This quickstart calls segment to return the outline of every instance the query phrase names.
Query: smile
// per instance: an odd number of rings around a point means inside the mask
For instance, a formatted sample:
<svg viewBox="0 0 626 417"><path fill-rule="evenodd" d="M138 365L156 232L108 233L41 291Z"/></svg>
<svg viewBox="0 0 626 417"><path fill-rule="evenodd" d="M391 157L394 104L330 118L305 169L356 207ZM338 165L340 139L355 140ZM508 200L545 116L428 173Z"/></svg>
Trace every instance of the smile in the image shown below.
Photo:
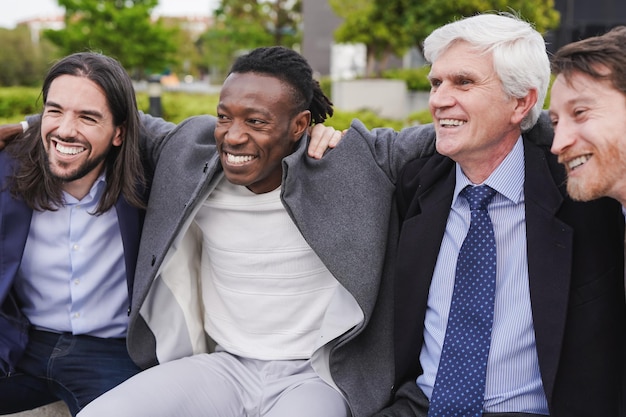
<svg viewBox="0 0 626 417"><path fill-rule="evenodd" d="M55 147L58 152L65 155L76 155L85 151L86 150L84 147L70 146L63 145L57 142Z"/></svg>
<svg viewBox="0 0 626 417"><path fill-rule="evenodd" d="M456 119L440 119L439 121L439 125L443 127L456 126L461 126L467 123L465 122L467 121Z"/></svg>
<svg viewBox="0 0 626 417"><path fill-rule="evenodd" d="M583 155L575 158L567 162L567 166L570 170L574 170L578 168L587 162L591 157L591 156L592 155L588 154L587 155Z"/></svg>
<svg viewBox="0 0 626 417"><path fill-rule="evenodd" d="M227 162L230 164L237 165L241 165L251 161L256 158L255 157L251 155L234 155L229 153L225 153Z"/></svg>

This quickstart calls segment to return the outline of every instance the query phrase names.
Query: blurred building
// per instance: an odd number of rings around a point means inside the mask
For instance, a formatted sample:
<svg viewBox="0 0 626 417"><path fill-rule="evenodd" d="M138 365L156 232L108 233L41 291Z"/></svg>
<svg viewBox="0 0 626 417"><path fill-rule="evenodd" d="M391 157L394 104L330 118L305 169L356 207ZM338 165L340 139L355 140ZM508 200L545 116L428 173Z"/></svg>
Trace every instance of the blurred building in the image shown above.
<svg viewBox="0 0 626 417"><path fill-rule="evenodd" d="M549 51L554 51L564 44L591 36L601 34L618 25L626 25L626 0L555 0L555 6L561 16L561 23L559 28L546 35ZM355 58L354 51L344 49L333 51L333 32L341 22L340 18L336 16L326 0L303 0L302 8L303 14L303 37L302 52L317 73L324 76L333 74L334 67L340 67L339 71L350 71L349 66L360 59Z"/></svg>
<svg viewBox="0 0 626 417"><path fill-rule="evenodd" d="M554 51L565 44L592 36L602 34L614 27L620 25L626 25L626 1L622 0L555 0L555 6L561 15L560 27L547 36L549 43L549 49Z"/></svg>
<svg viewBox="0 0 626 417"><path fill-rule="evenodd" d="M63 29L65 27L64 18L61 14L60 16L57 16L29 19L18 22L18 25L23 25L27 26L30 32L31 40L34 44L38 44L41 36L41 32L48 29L57 30Z"/></svg>
<svg viewBox="0 0 626 417"><path fill-rule="evenodd" d="M334 39L334 32L341 22L341 18L336 15L326 0L302 0L302 11L303 39L301 51L302 55L308 60L317 76L330 76L334 79L351 79L365 74L366 62L366 50L363 44L335 44ZM403 67L403 59L392 56L388 63L388 68ZM407 58L412 59L412 55L407 54Z"/></svg>
<svg viewBox="0 0 626 417"><path fill-rule="evenodd" d="M326 0L302 0L302 19L303 29L302 54L308 61L316 74L325 76L331 74L331 63L332 47L334 43L334 31L342 21L334 12Z"/></svg>

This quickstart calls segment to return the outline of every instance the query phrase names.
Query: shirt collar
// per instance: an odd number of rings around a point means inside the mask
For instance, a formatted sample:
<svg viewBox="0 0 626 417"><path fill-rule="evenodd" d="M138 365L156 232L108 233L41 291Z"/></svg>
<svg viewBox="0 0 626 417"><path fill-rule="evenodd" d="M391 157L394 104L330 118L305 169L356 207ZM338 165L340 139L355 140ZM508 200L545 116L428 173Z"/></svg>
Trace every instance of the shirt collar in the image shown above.
<svg viewBox="0 0 626 417"><path fill-rule="evenodd" d="M512 149L500 164L483 183L489 186L514 203L519 203L523 198L523 190L525 173L524 154L524 147L522 137L520 136ZM460 192L468 185L480 185L478 184L473 184L464 174L459 164L456 164L456 183L454 192L453 203L454 204Z"/></svg>
<svg viewBox="0 0 626 417"><path fill-rule="evenodd" d="M80 200L77 199L68 193L63 191L65 205L68 206L80 204L84 206L95 206L100 200L104 192L106 184L106 178L105 171L103 171L93 184L88 194Z"/></svg>

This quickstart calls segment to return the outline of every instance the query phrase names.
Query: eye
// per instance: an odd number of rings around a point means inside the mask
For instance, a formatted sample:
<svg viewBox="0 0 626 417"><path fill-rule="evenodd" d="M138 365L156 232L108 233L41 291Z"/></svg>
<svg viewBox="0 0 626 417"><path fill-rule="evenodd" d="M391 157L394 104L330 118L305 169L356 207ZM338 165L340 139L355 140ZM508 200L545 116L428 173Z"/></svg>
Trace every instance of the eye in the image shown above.
<svg viewBox="0 0 626 417"><path fill-rule="evenodd" d="M89 124L94 124L98 123L98 120L92 117L88 116L81 116L81 120Z"/></svg>
<svg viewBox="0 0 626 417"><path fill-rule="evenodd" d="M558 119L556 118L551 118L550 121L553 128L557 126L558 122Z"/></svg>
<svg viewBox="0 0 626 417"><path fill-rule="evenodd" d="M440 86L441 82L440 80L436 79L430 79L430 83L432 88L436 88L436 87Z"/></svg>
<svg viewBox="0 0 626 417"><path fill-rule="evenodd" d="M263 120L259 119L248 119L248 123L254 126L261 126L266 124L268 123Z"/></svg>

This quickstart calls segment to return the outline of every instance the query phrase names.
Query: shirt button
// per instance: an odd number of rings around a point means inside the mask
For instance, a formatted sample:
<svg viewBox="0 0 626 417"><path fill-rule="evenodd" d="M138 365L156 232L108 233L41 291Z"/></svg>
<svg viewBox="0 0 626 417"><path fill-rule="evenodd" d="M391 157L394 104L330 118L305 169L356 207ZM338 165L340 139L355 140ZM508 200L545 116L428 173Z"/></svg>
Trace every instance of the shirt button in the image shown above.
<svg viewBox="0 0 626 417"><path fill-rule="evenodd" d="M79 250L79 246L78 244L74 244L72 247L72 248L74 251L78 251Z"/></svg>
<svg viewBox="0 0 626 417"><path fill-rule="evenodd" d="M78 285L80 284L80 280L79 279L75 279L74 281L74 285Z"/></svg>
<svg viewBox="0 0 626 417"><path fill-rule="evenodd" d="M80 313L78 312L77 312L73 314L73 318L78 318L80 317Z"/></svg>

